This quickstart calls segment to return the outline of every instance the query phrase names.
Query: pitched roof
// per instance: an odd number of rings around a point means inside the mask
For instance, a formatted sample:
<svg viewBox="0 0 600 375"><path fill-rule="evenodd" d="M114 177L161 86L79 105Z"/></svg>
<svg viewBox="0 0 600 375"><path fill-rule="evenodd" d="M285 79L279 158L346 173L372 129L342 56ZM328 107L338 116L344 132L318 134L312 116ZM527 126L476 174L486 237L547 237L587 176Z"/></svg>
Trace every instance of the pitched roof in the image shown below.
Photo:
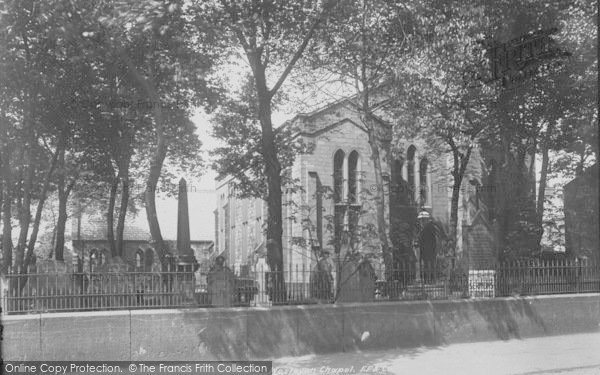
<svg viewBox="0 0 600 375"><path fill-rule="evenodd" d="M94 217L87 217L83 216L81 223L81 228L78 234L77 228L75 227L71 237L75 240L79 239L82 240L105 240L107 237L107 224L105 219ZM151 235L148 229L136 223L132 223L131 221L126 221L124 229L123 238L126 241L151 241ZM116 222L115 224L115 236L116 234Z"/></svg>

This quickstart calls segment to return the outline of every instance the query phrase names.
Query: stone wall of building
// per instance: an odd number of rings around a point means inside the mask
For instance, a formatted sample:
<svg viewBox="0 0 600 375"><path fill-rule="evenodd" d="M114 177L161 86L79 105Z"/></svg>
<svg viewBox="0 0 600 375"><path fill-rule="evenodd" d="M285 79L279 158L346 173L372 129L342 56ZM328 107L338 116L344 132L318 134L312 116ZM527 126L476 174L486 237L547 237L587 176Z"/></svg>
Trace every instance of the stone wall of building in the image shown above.
<svg viewBox="0 0 600 375"><path fill-rule="evenodd" d="M360 173L358 188L363 211L360 215L360 224L376 224L376 210L374 198L378 187L375 181L374 168L366 131L355 108L346 100L307 115L299 115L288 124L297 128L304 142L312 146L312 152L297 156L291 170L292 177L300 181L302 189L294 193L288 193L283 188L283 243L284 267L286 271L296 267L308 269L315 261L311 245L318 244L331 254L335 254L333 224L332 219L335 213L335 203L332 198L334 183L334 155L340 149L344 154L344 169L347 169L349 155L356 151L359 156L358 169ZM266 202L256 199L238 199L232 191L228 179L217 182L216 241L218 254L225 254L230 267L256 261L252 254L265 242L266 214ZM411 145L416 148L414 160L415 185L422 188L426 197L424 208L429 211L433 218L447 227L449 223L453 180L451 175L452 157L446 152L437 150L419 137L400 141L402 150L394 157L403 161L402 178L407 181L407 150ZM482 168L479 153L474 150L461 189L461 196L459 208L459 240L457 244L459 254L463 253L462 224L468 220L462 197L468 197L475 192L470 180L481 181ZM388 156L382 151L381 160L384 177L384 195L386 203L386 217L390 217L389 207L390 197L389 184L391 173ZM369 241L364 241L360 246L363 252L380 248L375 233ZM425 181L420 181L419 166L424 157L428 163L428 173ZM378 122L382 134L391 137L389 128ZM324 192L320 201L316 195L318 184ZM415 218L418 210L418 206L400 209L413 209ZM413 193L418 200L419 191ZM298 238L304 238L303 243L299 243ZM347 176L344 184L347 190Z"/></svg>

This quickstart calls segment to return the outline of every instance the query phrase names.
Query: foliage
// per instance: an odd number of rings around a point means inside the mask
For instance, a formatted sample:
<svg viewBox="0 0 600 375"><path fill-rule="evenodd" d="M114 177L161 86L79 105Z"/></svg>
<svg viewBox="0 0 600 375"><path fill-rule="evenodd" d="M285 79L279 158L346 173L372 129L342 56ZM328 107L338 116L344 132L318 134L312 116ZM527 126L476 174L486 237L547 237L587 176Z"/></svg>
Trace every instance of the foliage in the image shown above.
<svg viewBox="0 0 600 375"><path fill-rule="evenodd" d="M28 245L28 255L35 244L39 219L29 220L31 204L37 203L40 213L47 195L57 188L63 204L73 188L76 198L86 200L104 200L108 189L116 178L121 180L122 207L129 205L127 197L130 177L147 176L152 164L145 163L153 149L162 142L170 169L157 177L170 178L178 171L200 171L203 165L198 152L201 145L189 116L192 107L203 105L210 109L216 102L218 93L209 82L212 58L205 47L209 40L193 39L180 2L150 2L141 5L124 1L93 3L82 1L39 2L27 1L23 2L11 1L2 4L0 103L2 122L3 188L4 208L3 235L4 265L11 260L10 220L14 213L11 209L13 205L17 207L20 235L16 250L15 264L20 264L31 223L33 229ZM139 78L145 75L150 77L157 95L149 99ZM159 120L155 115L158 107L165 115Z"/></svg>
<svg viewBox="0 0 600 375"><path fill-rule="evenodd" d="M458 219L459 198L462 184L468 171L467 167L481 137L487 126L498 96L498 85L487 84L487 62L484 51L479 42L489 22L485 7L476 3L429 1L416 16L414 39L416 46L400 60L390 87L394 100L391 110L398 119L394 128L395 150L402 152L413 138L418 137L426 141L426 152L431 155L449 154L453 157L448 173L452 179L452 193L448 234L456 242Z"/></svg>
<svg viewBox="0 0 600 375"><path fill-rule="evenodd" d="M327 0L323 3L319 2L291 2L275 0L230 2L225 0L210 2L198 2L191 5L197 12L196 24L201 25L212 24L228 48L224 49L225 55L245 57L252 74L255 94L244 98L257 101L257 115L260 125L260 152L263 158L267 187L267 259L271 270L283 269L282 228L282 161L272 122L272 110L274 98L303 54L313 36L337 1ZM276 289L286 290L282 280L273 279ZM234 165L235 170L229 171L234 174L249 168ZM261 189L257 183L250 190ZM248 109L253 106L248 101ZM272 76L277 77L270 83ZM245 130L246 135L251 133Z"/></svg>
<svg viewBox="0 0 600 375"><path fill-rule="evenodd" d="M236 194L240 197L252 197L266 199L268 194L267 184L261 146L261 132L258 115L258 104L250 77L247 77L246 84L237 92L230 93L230 98L223 101L211 120L213 124L213 135L227 145L213 149L212 154L216 160L212 165L213 169L217 171L219 179L232 178L231 183ZM275 138L277 153L284 171L289 171L296 156L301 154L310 152L310 147L303 142L302 137L297 136L298 131L291 122L287 122L275 130ZM285 188L296 190L299 185L289 174L284 172L282 176L282 183Z"/></svg>

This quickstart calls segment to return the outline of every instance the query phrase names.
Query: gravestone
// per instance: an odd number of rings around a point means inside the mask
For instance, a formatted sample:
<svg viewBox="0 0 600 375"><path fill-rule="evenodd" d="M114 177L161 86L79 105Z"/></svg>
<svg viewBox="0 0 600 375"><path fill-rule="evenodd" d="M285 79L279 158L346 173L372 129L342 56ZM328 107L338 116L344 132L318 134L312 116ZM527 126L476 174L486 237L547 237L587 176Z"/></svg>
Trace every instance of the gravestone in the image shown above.
<svg viewBox="0 0 600 375"><path fill-rule="evenodd" d="M324 259L318 261L310 272L310 285L311 297L320 302L330 302L333 297L333 279L330 268Z"/></svg>
<svg viewBox="0 0 600 375"><path fill-rule="evenodd" d="M483 210L477 212L469 226L465 226L466 238L466 248L468 257L469 267L470 270L484 270L488 269L490 264L493 264L496 258L496 240L494 235L494 231L492 226L485 217Z"/></svg>
<svg viewBox="0 0 600 375"><path fill-rule="evenodd" d="M228 267L222 267L224 268L216 269L208 273L207 278L207 286L212 306L219 307L227 307L232 306L234 298L235 275L233 273Z"/></svg>
<svg viewBox="0 0 600 375"><path fill-rule="evenodd" d="M375 288L376 274L373 268L369 262L365 260L360 262L351 261L343 265L341 271L339 291L336 301L341 302L366 302L373 301L375 297Z"/></svg>

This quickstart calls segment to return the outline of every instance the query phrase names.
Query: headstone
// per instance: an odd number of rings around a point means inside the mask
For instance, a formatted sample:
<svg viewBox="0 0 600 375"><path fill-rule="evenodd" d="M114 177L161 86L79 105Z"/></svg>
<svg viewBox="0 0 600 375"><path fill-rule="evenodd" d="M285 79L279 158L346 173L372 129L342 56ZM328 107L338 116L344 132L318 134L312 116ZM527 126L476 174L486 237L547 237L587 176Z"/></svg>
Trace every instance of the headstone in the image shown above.
<svg viewBox="0 0 600 375"><path fill-rule="evenodd" d="M234 296L235 276L229 268L223 266L223 268L210 271L207 277L208 290L212 305L216 307L228 307L233 304Z"/></svg>
<svg viewBox="0 0 600 375"><path fill-rule="evenodd" d="M351 261L342 265L338 296L335 301L342 302L366 302L373 301L375 297L375 288L376 274L373 268L367 260L360 262Z"/></svg>
<svg viewBox="0 0 600 375"><path fill-rule="evenodd" d="M474 217L471 225L465 227L466 233L466 247L469 263L469 269L484 269L488 268L490 264L493 264L496 258L496 242L492 225L488 222L483 213L484 212L480 210Z"/></svg>
<svg viewBox="0 0 600 375"><path fill-rule="evenodd" d="M311 297L320 302L328 302L332 300L333 294L333 278L329 266L324 259L317 262L311 271L309 281L310 285Z"/></svg>

